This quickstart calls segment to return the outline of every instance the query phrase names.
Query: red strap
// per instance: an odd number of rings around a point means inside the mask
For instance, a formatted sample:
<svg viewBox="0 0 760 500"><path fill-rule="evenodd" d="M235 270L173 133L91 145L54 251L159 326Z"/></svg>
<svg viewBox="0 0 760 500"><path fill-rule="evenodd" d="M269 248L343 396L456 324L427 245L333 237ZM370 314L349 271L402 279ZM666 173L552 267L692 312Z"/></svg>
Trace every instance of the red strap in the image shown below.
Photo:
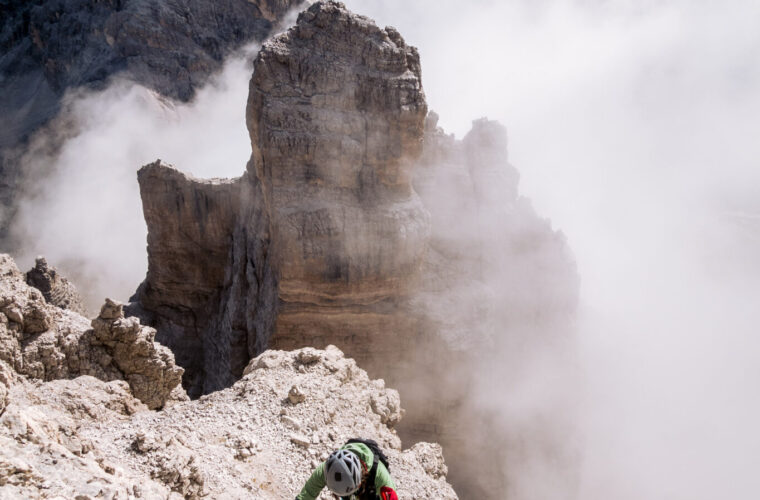
<svg viewBox="0 0 760 500"><path fill-rule="evenodd" d="M398 497L396 493L392 488L385 486L383 486L380 491L380 496L381 500L398 500Z"/></svg>

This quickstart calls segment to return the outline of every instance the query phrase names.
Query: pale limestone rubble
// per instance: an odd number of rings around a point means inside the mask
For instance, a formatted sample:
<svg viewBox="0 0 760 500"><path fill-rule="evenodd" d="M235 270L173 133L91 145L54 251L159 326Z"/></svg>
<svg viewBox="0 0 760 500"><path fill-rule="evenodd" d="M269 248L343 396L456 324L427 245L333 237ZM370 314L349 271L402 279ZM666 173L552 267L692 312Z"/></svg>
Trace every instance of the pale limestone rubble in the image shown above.
<svg viewBox="0 0 760 500"><path fill-rule="evenodd" d="M387 388L383 380L374 380L333 345L325 350L269 351L250 361L241 380L231 387L193 401L178 398L154 412L136 396L141 396L136 387L126 380L105 380L88 375L44 381L17 372L4 361L0 361L0 492L2 498L40 498L185 499L216 498L273 500L294 497L315 466L348 439L359 436L377 440L388 455L401 498L432 498L450 500L458 498L446 478L447 470L439 444L419 443L404 451L393 427L403 416L397 391ZM134 318L124 318L118 304L108 301L95 324L98 336L105 342L119 342L124 350L151 351L134 326ZM68 318L52 316L50 328L57 331ZM296 402L291 399L294 386L299 388ZM5 259L3 269L13 269ZM106 329L122 331L106 335ZM26 293L21 287L12 293ZM160 388L160 380L150 385Z"/></svg>
<svg viewBox="0 0 760 500"><path fill-rule="evenodd" d="M104 380L125 380L135 396L151 408L159 408L175 396L182 398L176 390L180 384L183 369L175 365L173 353L166 347L154 342L155 329L140 324L137 318L124 318L121 305L107 299L99 316L90 322L75 312L62 309L47 302L39 290L26 284L24 277L9 255L0 254L0 360L14 372L30 378L45 381L88 375Z"/></svg>

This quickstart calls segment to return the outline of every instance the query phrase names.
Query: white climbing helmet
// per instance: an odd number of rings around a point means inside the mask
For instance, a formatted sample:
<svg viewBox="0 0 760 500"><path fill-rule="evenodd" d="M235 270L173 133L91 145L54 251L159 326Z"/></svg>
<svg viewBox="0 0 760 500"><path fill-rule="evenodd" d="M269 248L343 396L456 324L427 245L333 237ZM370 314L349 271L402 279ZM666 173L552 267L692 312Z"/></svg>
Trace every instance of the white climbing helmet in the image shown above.
<svg viewBox="0 0 760 500"><path fill-rule="evenodd" d="M335 494L339 496L346 496L350 495L358 490L361 484L362 469L361 462L358 456L352 452L347 450L342 449L334 452L330 455L326 462L325 469L325 476L327 487Z"/></svg>

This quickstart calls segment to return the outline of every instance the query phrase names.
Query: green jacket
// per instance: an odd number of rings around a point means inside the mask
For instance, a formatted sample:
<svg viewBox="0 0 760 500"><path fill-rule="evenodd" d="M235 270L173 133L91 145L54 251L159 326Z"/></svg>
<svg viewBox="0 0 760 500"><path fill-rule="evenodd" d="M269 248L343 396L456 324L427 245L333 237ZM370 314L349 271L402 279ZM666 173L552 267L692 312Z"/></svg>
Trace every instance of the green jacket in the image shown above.
<svg viewBox="0 0 760 500"><path fill-rule="evenodd" d="M325 474L325 462L322 462L314 471L296 498L298 500L315 500L326 485ZM372 467L374 459L374 455L370 449L365 445L360 443L351 443L340 448L348 450L358 455L367 467L368 471ZM375 480L375 489L379 492L382 487L386 486L395 490L396 486L389 472L381 461L377 468ZM355 494L350 497L346 497L352 500L358 498Z"/></svg>

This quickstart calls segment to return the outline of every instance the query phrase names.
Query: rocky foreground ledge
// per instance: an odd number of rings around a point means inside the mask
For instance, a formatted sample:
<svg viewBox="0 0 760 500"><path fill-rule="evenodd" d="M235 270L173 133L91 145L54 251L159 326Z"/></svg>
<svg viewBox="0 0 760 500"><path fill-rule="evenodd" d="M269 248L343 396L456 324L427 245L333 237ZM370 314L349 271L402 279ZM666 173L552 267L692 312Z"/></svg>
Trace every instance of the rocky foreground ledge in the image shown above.
<svg viewBox="0 0 760 500"><path fill-rule="evenodd" d="M171 354L152 342L152 330L124 316L118 304L109 301L91 323L78 314L49 305L35 288L27 286L15 263L6 255L0 255L0 454L0 498L130 499L135 498L246 498L269 499L293 498L314 467L350 437L361 436L376 439L388 454L401 499L456 499L456 495L446 480L447 470L439 444L419 443L404 451L394 428L403 415L397 391L385 388L383 380L372 380L337 348L267 351L250 361L241 380L231 387L190 402L178 387L181 370L174 365Z"/></svg>

